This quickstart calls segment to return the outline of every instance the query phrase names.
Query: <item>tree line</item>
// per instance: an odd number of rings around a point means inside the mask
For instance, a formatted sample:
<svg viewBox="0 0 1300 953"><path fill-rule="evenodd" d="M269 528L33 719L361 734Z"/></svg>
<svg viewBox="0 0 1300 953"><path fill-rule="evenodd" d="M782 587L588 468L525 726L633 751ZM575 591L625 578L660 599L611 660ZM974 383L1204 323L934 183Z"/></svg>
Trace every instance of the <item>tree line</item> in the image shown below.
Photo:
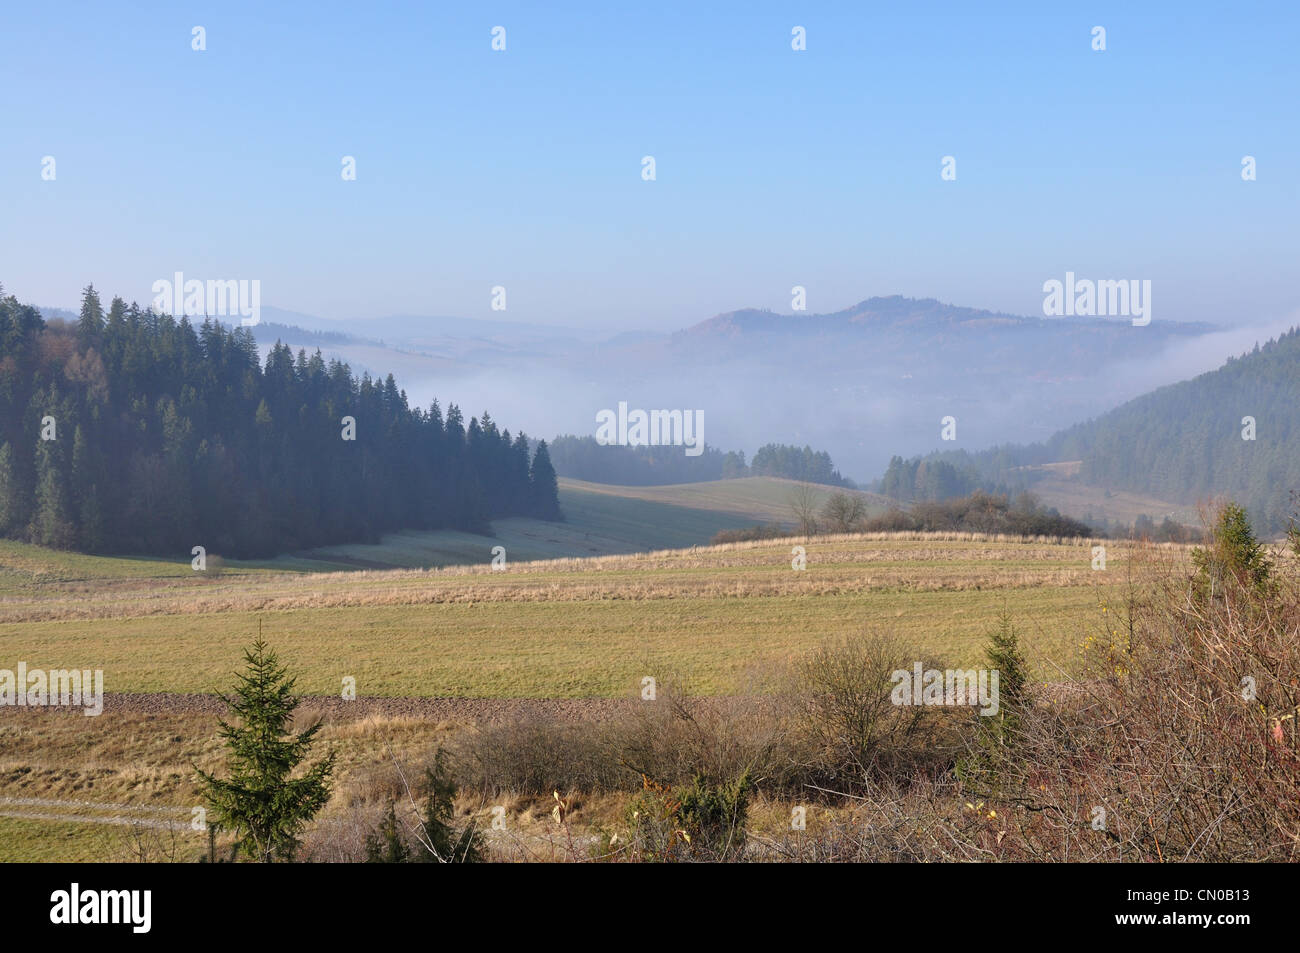
<svg viewBox="0 0 1300 953"><path fill-rule="evenodd" d="M558 474L565 477L592 482L626 486L646 486L709 481L744 475L744 454L726 453L706 445L698 456L687 456L682 447L673 445L637 446L598 443L594 436L561 435L550 443L551 459Z"/></svg>
<svg viewBox="0 0 1300 953"><path fill-rule="evenodd" d="M985 482L975 468L968 465L960 466L934 456L907 459L894 455L880 481L880 493L902 502L925 501L939 501L967 495L984 486Z"/></svg>
<svg viewBox="0 0 1300 953"><path fill-rule="evenodd" d="M793 479L824 485L855 488L853 481L843 477L835 467L829 454L824 451L815 451L809 446L800 446L770 443L760 448L755 454L750 469L751 474L757 476L763 475Z"/></svg>
<svg viewBox="0 0 1300 953"><path fill-rule="evenodd" d="M854 482L841 476L828 453L810 448L770 443L758 449L751 464L747 464L744 451L724 451L706 445L700 456L687 457L680 446L632 446L599 444L593 436L562 435L551 442L551 456L557 473L568 478L624 486L663 485L720 480L752 476L774 476L833 486L854 487Z"/></svg>
<svg viewBox="0 0 1300 953"><path fill-rule="evenodd" d="M771 524L718 532L710 541L715 544L796 536L810 537L815 535L884 532L971 532L1025 536L1090 537L1098 534L1086 523L1062 515L1055 508L1047 507L1030 492L1022 492L1014 497L977 490L965 496L941 500L915 501L905 509L897 505L873 514L863 496L838 490L831 492L823 501L818 492L806 483L792 493L790 502L794 525Z"/></svg>
<svg viewBox="0 0 1300 953"><path fill-rule="evenodd" d="M486 412L466 423L458 406L412 408L393 378L355 377L347 364L276 343L261 362L252 332L205 319L199 326L114 298L105 314L94 286L85 288L78 322L45 321L36 309L0 292L0 535L58 548L108 553L189 554L193 546L242 559L335 543L377 540L382 533L402 529L452 528L483 531L490 519L515 515L560 520L556 475L544 440L533 448L525 434L501 430Z"/></svg>

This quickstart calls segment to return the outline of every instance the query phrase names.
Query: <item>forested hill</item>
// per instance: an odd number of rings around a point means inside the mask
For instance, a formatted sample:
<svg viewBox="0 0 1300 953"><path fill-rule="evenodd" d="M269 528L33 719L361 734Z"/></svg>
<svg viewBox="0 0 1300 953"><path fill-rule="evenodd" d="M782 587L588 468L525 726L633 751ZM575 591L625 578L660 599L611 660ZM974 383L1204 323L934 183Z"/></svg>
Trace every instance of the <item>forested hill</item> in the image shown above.
<svg viewBox="0 0 1300 953"><path fill-rule="evenodd" d="M528 438L499 429L487 413L465 423L457 406L412 408L393 379L354 378L348 365L276 344L261 367L252 333L207 321L198 327L114 299L105 315L97 294L88 287L77 323L45 322L36 309L0 292L0 534L58 548L188 556L194 546L233 557L262 556L330 543L376 539L383 532L404 528L484 528L488 519L514 515L560 519L556 478L544 441L530 454Z"/></svg>
<svg viewBox="0 0 1300 953"><path fill-rule="evenodd" d="M1293 330L1216 370L1137 398L1098 418L1060 432L1047 443L1055 460L1082 460L1081 479L1087 484L1138 491L1171 500L1190 502L1212 495L1227 494L1245 505L1260 523L1274 529L1283 526L1292 510L1291 491L1300 491L1300 329Z"/></svg>
<svg viewBox="0 0 1300 953"><path fill-rule="evenodd" d="M1082 483L1110 490L1126 490L1190 505L1215 496L1230 496L1247 507L1255 524L1274 531L1284 528L1295 509L1290 494L1300 491L1300 330L1295 329L1196 378L1155 390L1094 419L1059 432L1044 443L1022 446L1002 446L978 453L948 452L913 461L894 460L882 483L882 492L904 499L960 495L975 486L1006 489L1032 485L1038 464L1081 460L1078 478ZM921 475L947 475L952 490L927 494L916 488Z"/></svg>

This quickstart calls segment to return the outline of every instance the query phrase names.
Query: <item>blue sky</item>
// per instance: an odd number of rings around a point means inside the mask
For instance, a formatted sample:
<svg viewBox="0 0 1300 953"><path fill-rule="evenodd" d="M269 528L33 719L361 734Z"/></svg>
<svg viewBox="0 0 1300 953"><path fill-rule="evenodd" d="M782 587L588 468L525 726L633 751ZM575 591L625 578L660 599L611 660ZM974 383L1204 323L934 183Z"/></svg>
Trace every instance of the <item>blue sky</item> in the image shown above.
<svg viewBox="0 0 1300 953"><path fill-rule="evenodd" d="M0 281L23 301L71 307L85 282L147 304L152 282L181 269L187 277L260 279L263 304L343 319L398 313L446 314L614 329L679 327L742 306L789 311L791 285L807 287L809 311L834 311L871 295L899 293L1021 313L1041 313L1043 281L1065 275L1153 280L1153 320L1270 321L1296 313L1300 164L1296 5L1023 4L984 14L973 4L692 4L431 4L294 2L243 4L6 4L0 18L5 51L0 61ZM507 287L508 313L490 311L491 286ZM641 156L655 156L658 181L641 181ZM1256 156L1258 181L1241 181L1242 156ZM807 51L790 50L792 26L807 28ZM342 156L356 156L357 181L340 179ZM940 180L942 156L956 157L957 181ZM1091 50L1092 26L1107 28L1107 51ZM207 51L191 50L192 26L205 26ZM490 30L506 27L507 51L492 51ZM41 180L44 155L56 157L57 180Z"/></svg>

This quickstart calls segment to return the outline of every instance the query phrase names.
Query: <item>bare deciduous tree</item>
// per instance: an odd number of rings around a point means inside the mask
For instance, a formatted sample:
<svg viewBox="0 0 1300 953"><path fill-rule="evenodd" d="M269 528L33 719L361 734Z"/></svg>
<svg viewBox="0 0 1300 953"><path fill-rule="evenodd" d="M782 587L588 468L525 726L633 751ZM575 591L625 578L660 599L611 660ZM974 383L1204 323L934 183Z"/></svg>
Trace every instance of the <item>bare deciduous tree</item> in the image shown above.
<svg viewBox="0 0 1300 953"><path fill-rule="evenodd" d="M800 481L791 491L789 499L790 505L800 529L804 536L816 535L817 530L817 510L819 494L816 488L811 484L805 481Z"/></svg>
<svg viewBox="0 0 1300 953"><path fill-rule="evenodd" d="M821 517L824 523L835 532L848 533L856 531L867 516L867 508L864 500L859 495L838 491L830 495L821 510Z"/></svg>

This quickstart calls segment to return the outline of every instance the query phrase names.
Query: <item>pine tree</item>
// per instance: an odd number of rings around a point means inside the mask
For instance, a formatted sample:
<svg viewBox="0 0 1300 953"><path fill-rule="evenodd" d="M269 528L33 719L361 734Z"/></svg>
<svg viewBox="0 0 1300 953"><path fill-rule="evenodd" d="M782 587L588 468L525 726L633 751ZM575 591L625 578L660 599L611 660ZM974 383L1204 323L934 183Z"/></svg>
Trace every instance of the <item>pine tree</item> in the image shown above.
<svg viewBox="0 0 1300 953"><path fill-rule="evenodd" d="M71 548L76 542L76 530L58 452L53 446L54 441L38 441L36 456L36 504L30 531L32 541L40 545L61 549Z"/></svg>
<svg viewBox="0 0 1300 953"><path fill-rule="evenodd" d="M1269 590L1272 565L1264 545L1256 538L1244 508L1229 501L1222 507L1211 531L1207 547L1193 549L1192 558L1197 570L1196 589L1201 595L1214 594L1221 590L1226 576L1232 576L1240 583L1262 593Z"/></svg>
<svg viewBox="0 0 1300 953"><path fill-rule="evenodd" d="M1292 489L1291 494L1291 514L1288 519L1287 538L1294 554L1300 557L1300 495ZM4 484L0 481L0 493ZM2 480L2 472L0 472L0 480Z"/></svg>
<svg viewBox="0 0 1300 953"><path fill-rule="evenodd" d="M986 654L990 667L998 672L997 714L977 715L968 753L957 760L956 775L970 791L982 797L994 797L998 795L1003 769L1009 760L1015 758L1014 747L1023 714L1026 710L1029 679L1028 663L1020 647L1019 636L1009 612L1004 609L999 616L997 626L990 634Z"/></svg>
<svg viewBox="0 0 1300 953"><path fill-rule="evenodd" d="M95 552L102 548L104 540L103 516L93 470L94 462L85 432L81 426L77 425L74 433L71 482L72 502L78 517L78 534L80 546L84 551Z"/></svg>
<svg viewBox="0 0 1300 953"><path fill-rule="evenodd" d="M1028 663L1020 647L1018 632L1014 626L1009 612L1005 610L999 615L997 628L990 634L986 654L990 667L999 673L998 693L999 711L996 717L1003 733L1014 728L1018 721L1018 712L1023 711L1028 681Z"/></svg>
<svg viewBox="0 0 1300 953"><path fill-rule="evenodd" d="M77 331L79 343L84 347L97 346L101 338L104 325L104 315L99 296L92 284L83 289L83 297Z"/></svg>
<svg viewBox="0 0 1300 953"><path fill-rule="evenodd" d="M527 515L530 510L530 451L527 437L521 430L510 447L507 479L509 488L509 513Z"/></svg>
<svg viewBox="0 0 1300 953"><path fill-rule="evenodd" d="M14 467L13 454L10 445L6 442L0 448L0 534L8 534L13 527L21 526L24 521L22 502L22 494L17 483L17 477Z"/></svg>
<svg viewBox="0 0 1300 953"><path fill-rule="evenodd" d="M97 486L91 485L79 503L80 526L79 535L81 542L81 549L89 553L97 553L103 550L105 542L105 526L102 506L99 499Z"/></svg>
<svg viewBox="0 0 1300 953"><path fill-rule="evenodd" d="M425 772L429 788L424 811L415 836L419 846L413 849L409 846L396 817L395 806L391 802L377 832L366 837L366 863L477 863L482 861L482 838L472 821L463 830L455 827L453 803L457 789L451 776L444 751L438 748L432 766Z"/></svg>
<svg viewBox="0 0 1300 953"><path fill-rule="evenodd" d="M293 777L308 755L321 726L320 720L298 734L291 733L292 715L300 700L291 693L296 682L260 635L245 653L246 673L237 675L239 683L233 696L220 696L242 723L235 726L221 719L219 732L226 742L230 778L223 780L196 768L202 790L212 809L215 822L234 832L245 852L258 861L292 860L299 845L299 834L329 800L334 757L331 753L297 777Z"/></svg>
<svg viewBox="0 0 1300 953"><path fill-rule="evenodd" d="M412 407L392 376L354 378L347 364L293 353L279 341L262 366L256 341L246 327L231 331L210 320L198 327L113 299L105 322L96 290L86 286L78 328L46 327L37 309L0 297L0 446L9 443L9 459L0 465L0 529L8 535L97 551L176 554L201 541L212 552L247 558L348 541L373 540L386 530L451 528L483 531L490 519L558 510L548 466L539 463L541 505L534 498L529 447L484 413L470 438L459 410L451 405L444 420L436 402L427 414ZM41 420L56 416L62 439L34 455ZM340 440L341 419L354 418L356 440Z"/></svg>
<svg viewBox="0 0 1300 953"><path fill-rule="evenodd" d="M406 863L410 861L410 851L406 844L396 817L394 804L390 802L388 809L377 833L366 837L366 863Z"/></svg>
<svg viewBox="0 0 1300 953"><path fill-rule="evenodd" d="M532 460L530 482L532 501L532 515L540 519L557 521L563 519L558 502L558 480L549 456L546 442L542 440L538 444Z"/></svg>
<svg viewBox="0 0 1300 953"><path fill-rule="evenodd" d="M454 815L453 803L457 788L451 776L444 750L437 749L432 767L425 772L429 788L422 825L421 843L424 849L415 856L422 862L476 863L481 861L481 836L471 821L464 829L458 831L452 823Z"/></svg>

